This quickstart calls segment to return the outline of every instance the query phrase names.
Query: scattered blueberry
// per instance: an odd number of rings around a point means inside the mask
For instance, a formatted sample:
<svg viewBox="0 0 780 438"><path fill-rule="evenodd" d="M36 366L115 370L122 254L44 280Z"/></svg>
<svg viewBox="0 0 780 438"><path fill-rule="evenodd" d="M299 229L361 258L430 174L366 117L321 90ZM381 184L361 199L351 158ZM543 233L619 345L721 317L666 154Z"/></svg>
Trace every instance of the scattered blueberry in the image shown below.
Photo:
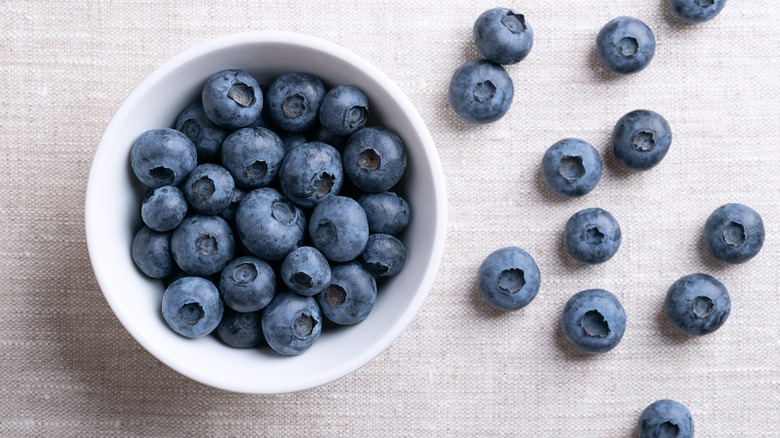
<svg viewBox="0 0 780 438"><path fill-rule="evenodd" d="M322 327L322 318L319 306L313 297L306 297L287 291L280 291L262 313L262 328L265 339L274 351L284 355L297 355L302 353L310 347L320 336Z"/></svg>
<svg viewBox="0 0 780 438"><path fill-rule="evenodd" d="M654 402L645 408L638 421L637 430L637 434L638 438L694 438L694 426L691 414L687 407L680 403L673 400L663 399Z"/></svg>
<svg viewBox="0 0 780 438"><path fill-rule="evenodd" d="M331 280L326 288L316 296L322 312L328 320L341 325L349 325L356 324L364 320L373 308L377 297L376 280L356 262L333 266Z"/></svg>
<svg viewBox="0 0 780 438"><path fill-rule="evenodd" d="M496 309L504 311L515 311L527 306L536 296L540 287L541 277L538 267L531 255L517 247L511 246L496 250L487 256L482 263L477 274L477 283L480 296L485 303Z"/></svg>
<svg viewBox="0 0 780 438"><path fill-rule="evenodd" d="M225 70L212 75L206 82L202 91L202 103L206 114L211 121L223 128L232 129L247 127L259 118L263 105L263 96L259 84L250 74L242 70Z"/></svg>
<svg viewBox="0 0 780 438"><path fill-rule="evenodd" d="M166 233L157 232L144 225L136 234L132 243L132 257L137 267L147 276L153 278L163 278L171 274L174 268L174 263L170 249L170 243L171 233Z"/></svg>
<svg viewBox="0 0 780 438"><path fill-rule="evenodd" d="M341 85L332 88L326 93L322 101L319 112L319 119L322 126L331 133L337 135L350 135L364 127L369 117L368 98L360 89L350 85Z"/></svg>
<svg viewBox="0 0 780 438"><path fill-rule="evenodd" d="M302 246L291 252L284 260L281 266L281 276L283 281L292 291L305 296L314 296L326 287L331 277L331 268L326 258L320 251L313 247L307 246Z"/></svg>
<svg viewBox="0 0 780 438"><path fill-rule="evenodd" d="M318 121L320 107L325 95L325 89L320 79L313 75L305 73L287 73L276 77L269 87L266 96L270 117L277 126L286 131L300 133L312 128Z"/></svg>
<svg viewBox="0 0 780 438"><path fill-rule="evenodd" d="M216 332L221 341L232 347L239 348L250 348L258 346L263 342L263 336L261 322L261 312L238 312L225 305L223 316L219 324L216 329Z"/></svg>
<svg viewBox="0 0 780 438"><path fill-rule="evenodd" d="M602 174L602 160L597 150L590 144L582 140L574 138L567 138L557 142L548 148L543 157L542 164L542 176L545 183L552 191L560 195L572 197L579 197L591 192L597 186Z"/></svg>
<svg viewBox="0 0 780 438"><path fill-rule="evenodd" d="M150 228L156 231L161 232L172 230L178 226L184 218L188 210L188 205L183 193L177 187L171 186L165 186L154 189L150 189L147 193L142 203L141 210L141 216L144 223Z"/></svg>
<svg viewBox="0 0 780 438"><path fill-rule="evenodd" d="M214 331L222 319L224 308L219 292L214 284L207 280L199 277L183 277L170 284L164 292L162 300L162 314L167 324L177 333L185 337L194 338L205 336Z"/></svg>
<svg viewBox="0 0 780 438"><path fill-rule="evenodd" d="M248 193L241 202L236 213L236 226L240 239L249 251L256 256L265 260L281 260L302 244L303 240L306 220L302 212L273 188L259 188Z"/></svg>
<svg viewBox="0 0 780 438"><path fill-rule="evenodd" d="M219 283L220 292L226 305L239 312L252 312L260 310L269 304L276 291L276 278L272 267L264 261L252 256L244 256L232 260L221 272Z"/></svg>
<svg viewBox="0 0 780 438"><path fill-rule="evenodd" d="M596 43L597 56L602 65L611 72L619 74L628 74L635 73L645 68L653 59L656 43L652 30L643 22L635 18L622 16L611 20L601 29L597 36Z"/></svg>
<svg viewBox="0 0 780 438"><path fill-rule="evenodd" d="M284 145L279 137L269 129L258 127L239 129L228 136L223 143L221 153L222 164L232 175L237 185L247 188L258 188L270 185L277 175L285 153Z"/></svg>
<svg viewBox="0 0 780 438"><path fill-rule="evenodd" d="M731 203L721 206L712 212L705 223L704 234L709 250L716 258L728 263L737 264L745 262L751 259L760 252L764 242L765 234L764 224L759 214L751 208L743 204Z"/></svg>
<svg viewBox="0 0 780 438"><path fill-rule="evenodd" d="M398 234L405 229L409 222L410 218L410 210L407 202L395 193L385 191L385 192L362 194L357 200L366 213L370 233Z"/></svg>
<svg viewBox="0 0 780 438"><path fill-rule="evenodd" d="M728 317L731 309L730 298L726 288L720 281L707 274L696 273L682 277L671 286L667 293L665 303L665 313L674 327L681 332L690 336L698 336L708 334L715 331L723 325Z"/></svg>
<svg viewBox="0 0 780 438"><path fill-rule="evenodd" d="M461 65L454 73L450 81L448 98L450 105L456 114L466 121L475 124L483 124L497 121L507 113L513 100L514 88L511 78L502 66L487 60L472 60Z"/></svg>
<svg viewBox="0 0 780 438"><path fill-rule="evenodd" d="M476 21L473 27L473 38L480 53L489 60L498 64L515 64L527 57L533 47L533 31L523 15L506 8L493 8L482 13Z"/></svg>
<svg viewBox="0 0 780 438"><path fill-rule="evenodd" d="M199 98L184 108L177 118L175 125L176 130L181 131L192 141L196 148L198 161L200 163L217 161L219 158L220 147L228 134L228 131L216 125L209 119L204 110L202 102Z"/></svg>
<svg viewBox="0 0 780 438"><path fill-rule="evenodd" d="M694 24L709 21L719 14L726 4L726 0L668 0L669 7L674 15L683 21Z"/></svg>
<svg viewBox="0 0 780 438"><path fill-rule="evenodd" d="M282 191L292 202L301 207L313 207L323 200L338 194L343 186L344 176L341 154L330 145L320 142L308 142L291 149L283 160L279 174L279 178Z"/></svg>
<svg viewBox="0 0 780 438"><path fill-rule="evenodd" d="M596 264L605 262L612 258L619 249L621 242L621 230L617 221L610 213L600 208L587 208L577 212L567 221L564 233L565 242L568 253L575 259L581 262L589 264Z"/></svg>
<svg viewBox="0 0 780 438"><path fill-rule="evenodd" d="M130 150L131 166L137 178L143 183L152 188L156 188L168 185L178 186L185 180L188 175L197 165L197 154L195 145L183 134L176 130L168 128L146 130L133 143Z"/></svg>
<svg viewBox="0 0 780 438"><path fill-rule="evenodd" d="M364 268L376 277L388 277L398 274L402 269L406 260L406 251L402 242L394 236L387 234L371 234L368 238L365 249L360 256L360 260Z"/></svg>
<svg viewBox="0 0 780 438"><path fill-rule="evenodd" d="M659 163L667 153L671 144L672 136L670 127L666 120L658 113L647 110L634 110L621 117L614 128L612 134L612 145L615 156L620 163L628 167L640 170L650 169Z"/></svg>
<svg viewBox="0 0 780 438"><path fill-rule="evenodd" d="M617 297L608 291L600 289L589 289L577 293L568 300L564 308L562 319L562 330L567 341L579 351L585 353L604 353L615 348L620 341L625 331L626 325L626 314Z"/></svg>
<svg viewBox="0 0 780 438"><path fill-rule="evenodd" d="M360 130L351 136L343 152L343 160L344 172L355 186L365 192L374 193L388 190L398 183L404 174L407 164L406 150L398 135L387 129L379 127L368 127Z"/></svg>
<svg viewBox="0 0 780 438"><path fill-rule="evenodd" d="M365 213L358 203L354 199L342 196L333 196L322 201L313 210L310 218L308 230L314 246L322 252L329 260L337 262L346 262L355 259L362 253L366 246L368 238L368 225Z"/></svg>
<svg viewBox="0 0 780 438"><path fill-rule="evenodd" d="M209 215L194 215L185 218L172 234L171 241L171 251L174 259L180 268L192 275L201 276L209 276L220 272L233 258L235 247L234 237L231 229L225 220L217 216Z"/></svg>
<svg viewBox="0 0 780 438"><path fill-rule="evenodd" d="M198 166L192 171L186 180L183 187L185 197L190 206L196 211L203 214L217 214L229 206L234 197L235 185L233 178L227 170L221 166L210 163L206 163Z"/></svg>

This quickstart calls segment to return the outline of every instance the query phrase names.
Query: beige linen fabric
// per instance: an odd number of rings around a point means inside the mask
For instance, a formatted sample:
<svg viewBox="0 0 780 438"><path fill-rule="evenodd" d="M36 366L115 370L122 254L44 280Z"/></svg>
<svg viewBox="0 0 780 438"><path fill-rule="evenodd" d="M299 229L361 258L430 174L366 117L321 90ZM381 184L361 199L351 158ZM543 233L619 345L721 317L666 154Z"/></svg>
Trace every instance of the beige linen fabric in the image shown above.
<svg viewBox="0 0 780 438"><path fill-rule="evenodd" d="M4 0L0 17L0 230L0 436L440 436L631 437L641 410L657 398L675 398L691 408L699 437L780 437L780 204L780 9L773 0L731 1L717 20L698 26L682 26L672 19L663 0L527 1L509 5L525 13L535 32L535 46L526 61L507 68L517 87L513 106L505 118L488 126L468 126L455 117L445 101L449 76L460 63L477 56L470 29L479 12L499 4L483 1L234 1L170 2L141 0L60 2ZM89 166L102 132L120 103L141 80L173 55L208 39L234 32L265 29L298 31L334 41L369 60L394 79L420 111L436 142L448 183L449 220L446 253L434 287L419 315L402 337L374 361L344 379L310 391L280 396L234 395L190 381L158 362L131 338L110 311L93 277L84 240L83 202ZM598 357L577 356L565 343L558 327L563 303L576 291L594 287L606 288L620 297L628 316L627 334L616 350ZM719 332L688 340L676 334L661 314L664 294L674 280L691 272L708 272L725 282L734 303L731 317ZM544 278L537 298L525 310L504 314L488 310L476 296L475 273L486 254L505 245L520 245L536 258ZM735 267L717 263L703 251L702 226L709 212L727 202L743 202L761 212L768 232L765 248L753 261ZM667 118L675 134L671 151L657 168L641 174L620 169L610 154L608 139L618 117L638 107L658 111ZM541 185L538 168L545 149L558 139L574 136L592 142L605 156L604 176L595 191L581 199L558 199ZM630 77L612 77L596 65L594 37L602 25L619 14L640 17L653 28L659 45L650 68ZM577 210L595 205L613 212L623 229L624 243L614 259L600 266L579 266L562 253L561 232L566 219Z"/></svg>

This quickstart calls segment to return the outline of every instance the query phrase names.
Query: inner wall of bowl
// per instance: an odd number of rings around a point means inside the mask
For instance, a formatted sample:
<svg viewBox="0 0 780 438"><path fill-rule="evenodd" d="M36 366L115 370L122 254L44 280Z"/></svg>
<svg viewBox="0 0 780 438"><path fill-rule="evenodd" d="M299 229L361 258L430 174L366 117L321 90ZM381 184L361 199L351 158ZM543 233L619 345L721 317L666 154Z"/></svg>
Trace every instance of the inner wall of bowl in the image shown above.
<svg viewBox="0 0 780 438"><path fill-rule="evenodd" d="M415 130L415 122L404 113L404 105L394 94L398 89L387 90L375 78L356 67L361 61L347 53L335 58L317 48L277 42L248 42L235 46L206 48L207 53L166 70L165 66L148 80L159 79L127 101L110 125L96 155L91 177L101 183L91 201L104 196L109 206L116 202L116 208L105 208L90 215L100 220L89 220L93 263L109 304L130 333L160 360L182 373L201 382L226 389L245 392L277 392L301 389L328 382L357 368L381 352L409 322L426 293L418 294L421 279L430 274L438 214L432 163L423 146L426 141ZM224 346L211 337L189 340L173 333L160 317L160 301L164 289L161 282L148 279L135 269L130 254L131 239L139 226L140 192L128 164L129 150L133 140L146 129L172 126L179 111L199 96L202 85L211 74L227 68L244 69L254 74L262 84L283 72L300 71L316 74L329 84L352 84L362 89L369 97L370 106L379 124L397 132L406 144L409 157L403 192L412 209L412 220L403 237L408 257L404 271L381 286L377 303L368 318L356 326L327 330L311 349L297 357L282 357L272 352L255 349L241 350Z"/></svg>

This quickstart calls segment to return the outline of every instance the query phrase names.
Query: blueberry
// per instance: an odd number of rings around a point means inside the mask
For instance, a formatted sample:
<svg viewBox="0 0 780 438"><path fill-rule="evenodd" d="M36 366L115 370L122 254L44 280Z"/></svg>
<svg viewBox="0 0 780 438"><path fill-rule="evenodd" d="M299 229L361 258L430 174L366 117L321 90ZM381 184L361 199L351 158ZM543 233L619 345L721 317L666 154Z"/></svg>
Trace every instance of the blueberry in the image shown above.
<svg viewBox="0 0 780 438"><path fill-rule="evenodd" d="M694 438L694 426L691 414L687 407L676 401L666 399L662 399L654 402L645 408L639 418L637 428L637 438Z"/></svg>
<svg viewBox="0 0 780 438"><path fill-rule="evenodd" d="M156 188L168 185L178 186L185 180L188 175L197 165L197 154L195 145L182 133L173 129L164 128L148 130L142 133L132 144L130 153L132 169L137 178L143 183L152 188Z"/></svg>
<svg viewBox="0 0 780 438"><path fill-rule="evenodd" d="M683 21L694 24L709 21L719 14L726 4L726 0L668 0L669 7L674 15Z"/></svg>
<svg viewBox="0 0 780 438"><path fill-rule="evenodd" d="M264 261L251 256L244 256L232 260L221 272L219 283L219 289L226 305L239 312L251 312L260 310L269 304L276 291L276 278L272 267Z"/></svg>
<svg viewBox="0 0 780 438"><path fill-rule="evenodd" d="M308 142L291 149L284 159L280 168L279 176L282 192L295 204L302 207L313 207L323 200L338 194L343 186L344 176L341 156L337 150L328 144L317 142Z"/></svg>
<svg viewBox="0 0 780 438"><path fill-rule="evenodd" d="M355 186L364 191L373 193L385 191L391 188L401 180L407 165L407 157L404 145L400 138L392 131L379 127L368 127L360 130L351 136L343 152L343 158L344 172Z"/></svg>
<svg viewBox="0 0 780 438"><path fill-rule="evenodd" d="M275 78L269 87L266 96L270 117L277 126L286 131L300 133L312 128L318 121L320 107L325 95L325 89L320 79L313 75L305 73L286 73Z"/></svg>
<svg viewBox="0 0 780 438"><path fill-rule="evenodd" d="M199 163L210 162L214 162L219 159L219 154L220 148L223 142L228 135L228 131L216 125L209 119L204 110L202 102L199 99L186 106L178 116L175 125L175 129L183 133L192 141L196 148L198 161Z"/></svg>
<svg viewBox="0 0 780 438"><path fill-rule="evenodd" d="M331 268L326 258L320 251L313 247L307 246L303 246L291 252L284 260L281 266L281 276L283 281L290 289L299 294L306 296L313 296L320 292L329 283L331 276Z"/></svg>
<svg viewBox="0 0 780 438"><path fill-rule="evenodd" d="M172 234L171 241L171 251L174 259L180 268L192 275L201 276L207 276L218 273L228 264L233 257L235 249L234 237L230 227L225 220L217 216L207 215L195 215L185 218Z"/></svg>
<svg viewBox="0 0 780 438"><path fill-rule="evenodd" d="M362 253L366 246L368 238L368 224L365 213L355 199L341 196L333 196L322 201L315 207L311 215L308 230L314 246L318 249L331 261L340 262L350 261L356 258Z"/></svg>
<svg viewBox="0 0 780 438"><path fill-rule="evenodd" d="M596 264L605 262L612 258L619 249L621 242L621 230L617 221L609 212L599 208L588 208L577 212L566 223L564 234L565 242L568 253L575 259L581 262L589 264Z"/></svg>
<svg viewBox="0 0 780 438"><path fill-rule="evenodd" d="M368 98L361 90L356 87L349 85L340 85L329 90L325 95L322 101L319 112L319 119L322 126L328 131L333 134L343 136L352 134L365 126L369 116Z"/></svg>
<svg viewBox="0 0 780 438"><path fill-rule="evenodd" d="M259 188L248 193L241 202L236 213L236 225L239 236L242 242L251 253L264 260L281 260L302 244L303 240L306 220L302 212L273 188Z"/></svg>
<svg viewBox="0 0 780 438"><path fill-rule="evenodd" d="M236 129L248 126L257 120L260 115L263 105L263 96L259 84L250 74L242 70L224 70L213 75L207 80L203 88L201 97L205 113L211 121L223 128Z"/></svg>
<svg viewBox="0 0 780 438"><path fill-rule="evenodd" d="M502 66L487 60L472 60L461 65L454 73L450 81L448 98L450 105L456 114L468 122L475 124L483 124L497 121L507 113L513 100L514 88L511 78Z"/></svg>
<svg viewBox="0 0 780 438"><path fill-rule="evenodd" d="M540 287L541 277L539 268L530 254L518 247L511 246L496 250L486 257L479 268L477 276L477 283L480 296L485 303L496 309L504 311L515 311L527 306L536 296Z"/></svg>
<svg viewBox="0 0 780 438"><path fill-rule="evenodd" d="M611 350L616 347L625 332L626 324L626 314L617 297L608 291L600 289L589 289L577 293L568 300L564 308L562 319L562 328L565 338L579 351L585 353L603 353Z"/></svg>
<svg viewBox="0 0 780 438"><path fill-rule="evenodd" d="M259 127L239 129L226 138L222 146L221 155L222 163L234 178L237 185L248 188L258 188L270 185L277 175L285 153L284 145L279 137L269 129Z"/></svg>
<svg viewBox="0 0 780 438"><path fill-rule="evenodd" d="M388 277L398 274L404 266L406 258L406 251L402 242L394 236L387 234L371 234L368 238L365 249L360 256L360 261L365 269L371 273L374 277Z"/></svg>
<svg viewBox="0 0 780 438"><path fill-rule="evenodd" d="M579 197L591 192L597 186L602 174L602 160L597 150L590 144L582 140L574 138L567 138L557 142L548 148L543 157L542 164L542 176L545 183L551 190L560 195L574 197Z"/></svg>
<svg viewBox="0 0 780 438"><path fill-rule="evenodd" d="M385 192L362 194L357 200L366 213L370 233L398 234L406 228L410 219L410 211L408 203L394 192Z"/></svg>
<svg viewBox="0 0 780 438"><path fill-rule="evenodd" d="M141 208L141 215L143 222L153 230L161 232L172 230L178 226L184 218L188 210L188 206L183 193L177 187L171 186L165 186L154 189L150 189L143 200Z"/></svg>
<svg viewBox="0 0 780 438"><path fill-rule="evenodd" d="M615 156L620 163L628 167L640 170L650 169L659 163L667 153L671 144L672 136L670 127L666 120L659 114L648 110L634 110L621 117L614 128L612 134L612 145Z"/></svg>
<svg viewBox="0 0 780 438"><path fill-rule="evenodd" d="M280 291L264 310L262 318L262 328L265 339L274 351L284 355L297 355L303 353L320 337L322 325L322 318L319 306L313 297L305 297L289 291Z"/></svg>
<svg viewBox="0 0 780 438"><path fill-rule="evenodd" d="M170 284L164 292L162 300L162 314L169 327L182 336L193 338L205 336L214 331L222 319L224 308L219 292L214 284L207 280L199 277L183 277Z"/></svg>
<svg viewBox="0 0 780 438"><path fill-rule="evenodd" d="M665 313L674 327L681 332L689 336L699 336L713 332L722 326L728 317L731 309L730 298L726 288L720 281L707 274L696 273L682 277L671 286L667 293L665 301Z"/></svg>
<svg viewBox="0 0 780 438"><path fill-rule="evenodd" d="M316 297L322 312L328 320L341 325L349 325L356 324L364 320L372 310L377 298L377 289L375 279L357 263L350 263L342 265L337 265L332 268L331 279L328 286L320 293Z"/></svg>
<svg viewBox="0 0 780 438"><path fill-rule="evenodd" d="M598 59L607 70L619 74L629 74L637 72L645 68L653 59L656 43L652 30L643 22L635 18L622 16L611 20L597 33L596 48Z"/></svg>
<svg viewBox="0 0 780 438"><path fill-rule="evenodd" d="M506 8L493 8L482 13L476 21L473 27L473 38L480 53L489 60L498 64L514 64L523 60L530 53L533 43L533 31L523 15Z"/></svg>
<svg viewBox="0 0 780 438"><path fill-rule="evenodd" d="M210 163L206 163L198 166L191 172L184 184L184 194L187 201L192 208L196 211L203 214L217 214L229 206L234 197L235 185L233 178L227 170L221 166Z"/></svg>
<svg viewBox="0 0 780 438"><path fill-rule="evenodd" d="M255 347L261 344L263 339L261 320L261 312L238 312L225 305L223 316L219 324L215 330L220 340L229 346L237 348L250 348Z"/></svg>
<svg viewBox="0 0 780 438"><path fill-rule="evenodd" d="M136 234L132 243L132 257L137 267L147 276L153 278L163 278L169 275L173 272L174 264L170 248L170 242L171 234L167 232L163 233L155 231L144 225Z"/></svg>
<svg viewBox="0 0 780 438"><path fill-rule="evenodd" d="M721 206L712 212L705 223L704 234L710 252L717 258L725 262L735 264L746 262L759 253L764 243L765 231L763 222L759 214L751 208L743 204L732 203Z"/></svg>

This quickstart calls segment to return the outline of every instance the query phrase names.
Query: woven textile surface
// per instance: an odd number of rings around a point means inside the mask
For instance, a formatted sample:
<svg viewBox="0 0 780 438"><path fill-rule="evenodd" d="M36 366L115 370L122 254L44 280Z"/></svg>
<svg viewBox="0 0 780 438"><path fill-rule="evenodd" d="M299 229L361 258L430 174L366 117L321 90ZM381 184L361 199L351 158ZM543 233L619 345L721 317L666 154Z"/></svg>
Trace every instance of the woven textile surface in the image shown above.
<svg viewBox="0 0 780 438"><path fill-rule="evenodd" d="M463 123L449 109L446 92L451 74L463 61L478 57L470 30L479 13L498 4L482 1L421 2L417 1L233 1L168 2L143 0L50 2L3 0L0 18L0 230L0 436L447 436L632 437L641 410L655 399L673 398L687 405L693 414L698 437L780 436L780 80L780 9L772 0L730 1L717 19L694 27L677 23L662 0L525 1L510 6L524 13L535 30L535 45L528 59L507 68L517 90L510 112L497 123L477 127ZM364 57L391 77L417 107L435 140L447 180L449 215L445 256L432 291L413 323L388 350L351 375L311 391L275 396L230 394L189 380L157 361L126 332L107 306L91 270L84 233L84 196L90 164L102 133L118 106L139 82L172 56L211 38L248 30L290 30L328 39ZM564 303L576 291L596 287L614 291L627 311L628 328L618 348L593 358L573 353L558 326ZM729 287L733 308L726 325L711 335L689 339L677 334L663 316L665 290L679 277L694 272L710 273ZM517 244L533 255L543 272L540 293L528 307L515 313L491 312L477 297L475 278L480 263L493 249ZM707 254L701 234L708 214L728 201L748 204L762 215L768 235L762 252L748 263L728 267ZM609 138L618 117L637 108L653 109L667 118L675 136L669 153L657 168L642 173L623 170L610 153ZM604 176L595 190L584 198L560 199L542 185L539 168L545 148L564 137L579 137L595 145L604 158ZM654 30L657 41L656 57L646 70L624 78L608 74L597 64L593 42L601 26L618 15L638 16ZM562 248L562 231L568 217L580 208L599 206L608 210L620 221L624 242L614 259L595 267L574 263Z"/></svg>

